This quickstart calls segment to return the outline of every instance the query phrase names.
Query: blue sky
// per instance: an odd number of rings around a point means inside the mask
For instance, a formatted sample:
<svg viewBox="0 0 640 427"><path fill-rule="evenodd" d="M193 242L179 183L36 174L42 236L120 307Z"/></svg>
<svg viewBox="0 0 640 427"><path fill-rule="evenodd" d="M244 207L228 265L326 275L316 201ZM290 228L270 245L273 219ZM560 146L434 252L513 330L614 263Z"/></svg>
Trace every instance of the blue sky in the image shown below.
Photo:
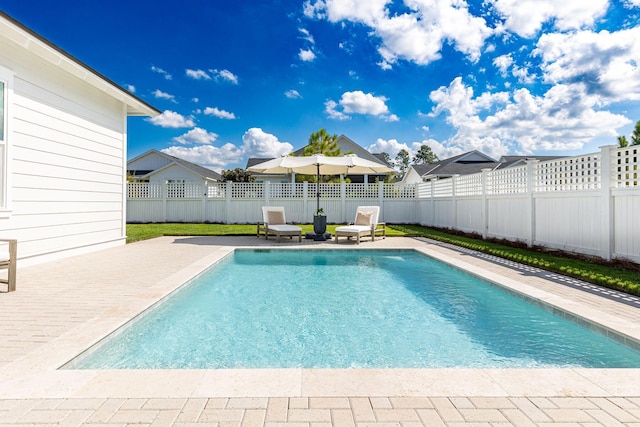
<svg viewBox="0 0 640 427"><path fill-rule="evenodd" d="M570 155L597 151L600 145L615 144L617 135L629 135L640 114L640 0L320 0L170 1L8 0L0 0L2 10L165 113L160 118L129 118L129 159L153 148L218 170L245 166L247 157L276 157L306 145L309 135L322 127L332 134L344 134L371 152L387 152L393 158L402 147L413 153L426 143L442 158L477 149L495 158L507 154Z"/></svg>

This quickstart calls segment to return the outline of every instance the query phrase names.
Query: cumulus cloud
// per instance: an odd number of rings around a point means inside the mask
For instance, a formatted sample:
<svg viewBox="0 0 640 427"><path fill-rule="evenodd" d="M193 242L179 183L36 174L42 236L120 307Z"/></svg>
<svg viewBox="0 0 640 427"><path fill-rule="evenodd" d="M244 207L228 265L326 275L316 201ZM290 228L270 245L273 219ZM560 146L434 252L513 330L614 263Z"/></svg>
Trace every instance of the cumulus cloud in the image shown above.
<svg viewBox="0 0 640 427"><path fill-rule="evenodd" d="M204 79L205 80L209 80L212 78L211 77L206 71L198 69L199 70L187 69L186 70L186 75L191 78L198 80Z"/></svg>
<svg viewBox="0 0 640 427"><path fill-rule="evenodd" d="M423 145L427 145L431 148L433 152L441 158L446 158L460 154L464 151L457 147L446 147L438 141L431 139L426 139L417 142L413 142L409 144L400 142L395 139L385 140L381 138L378 138L375 143L366 148L370 153L379 153L386 152L393 159L397 156L398 152L403 149L410 153L411 157L415 156Z"/></svg>
<svg viewBox="0 0 640 427"><path fill-rule="evenodd" d="M126 84L125 87L129 92L134 93L136 92L136 90L135 86L130 84Z"/></svg>
<svg viewBox="0 0 640 427"><path fill-rule="evenodd" d="M221 80L229 82L233 84L238 84L238 76L226 69L220 70L214 69L210 69L209 72L211 73L215 76L216 80Z"/></svg>
<svg viewBox="0 0 640 427"><path fill-rule="evenodd" d="M213 143L217 139L218 135L214 133L198 127L195 127L184 134L174 138L174 141L184 145L199 144L209 145Z"/></svg>
<svg viewBox="0 0 640 427"><path fill-rule="evenodd" d="M151 69L152 71L162 75L166 80L170 80L172 79L172 75L166 71L161 68L154 66L152 66Z"/></svg>
<svg viewBox="0 0 640 427"><path fill-rule="evenodd" d="M175 146L160 150L164 153L198 164L217 169L224 169L229 164L237 163L242 160L243 156L242 150L232 144L228 143L219 148L212 145L198 145L193 147Z"/></svg>
<svg viewBox="0 0 640 427"><path fill-rule="evenodd" d="M534 53L541 57L543 74L546 82L550 84L584 82L588 94L596 94L601 97L601 102L632 101L640 100L640 26L630 29L613 32L604 31L598 32L582 31L565 34L556 33L541 35Z"/></svg>
<svg viewBox="0 0 640 427"><path fill-rule="evenodd" d="M493 0L495 9L505 20L504 26L506 30L528 38L535 36L545 22L552 22L555 28L562 31L575 30L590 26L605 14L609 5L609 0L561 0Z"/></svg>
<svg viewBox="0 0 640 427"><path fill-rule="evenodd" d="M483 18L472 15L469 11L466 2L458 0L427 1L423 0L405 0L404 4L408 9L406 13L391 15L387 7L391 0L318 0L313 3L307 2L304 8L305 15L334 22L346 21L363 24L371 28L373 33L381 40L378 50L383 59L378 65L384 69L389 69L397 60L402 59L425 65L441 58L442 45L447 42L474 62L479 59L484 42L494 32L487 25Z"/></svg>
<svg viewBox="0 0 640 427"><path fill-rule="evenodd" d="M375 96L370 93L365 93L361 91L344 92L338 103L331 100L325 102L325 111L330 118L340 120L344 120L349 118L351 114L372 115L388 121L395 121L399 120L397 116L390 113L386 104L387 98L383 96Z"/></svg>
<svg viewBox="0 0 640 427"><path fill-rule="evenodd" d="M298 55L301 60L305 62L309 62L313 61L316 57L316 54L310 49L300 49L299 53Z"/></svg>
<svg viewBox="0 0 640 427"><path fill-rule="evenodd" d="M287 142L282 142L274 135L265 132L260 128L249 128L242 137L243 143L242 152L250 157L269 158L279 157L291 153L293 150L293 146Z"/></svg>
<svg viewBox="0 0 640 427"><path fill-rule="evenodd" d="M430 98L435 105L430 115L435 116L444 114L447 122L457 131L444 145L461 147L464 151L478 150L496 158L508 152L515 152L529 154L537 150L554 150L581 149L586 142L599 137L615 137L616 129L630 122L626 117L597 109L599 105L597 97L588 95L583 84L560 84L553 87L541 96L534 95L526 89L519 89L509 93L484 93L476 97L471 87L464 85L461 78L455 78L448 87L442 87L430 93Z"/></svg>
<svg viewBox="0 0 640 427"><path fill-rule="evenodd" d="M221 110L216 107L206 107L204 111L205 116L206 115L212 115L219 118L223 119L232 120L236 119L236 117L234 113L223 110Z"/></svg>
<svg viewBox="0 0 640 427"><path fill-rule="evenodd" d="M292 89L285 92L285 96L290 99L300 99L302 98L301 94L296 90Z"/></svg>
<svg viewBox="0 0 640 427"><path fill-rule="evenodd" d="M158 89L156 89L153 93L154 97L158 99L163 99L170 100L174 102L175 102L175 96L168 93L162 91Z"/></svg>
<svg viewBox="0 0 640 427"><path fill-rule="evenodd" d="M155 117L145 119L156 126L160 126L164 128L183 128L194 127L195 125L192 117L185 117L177 112L166 110L160 115Z"/></svg>

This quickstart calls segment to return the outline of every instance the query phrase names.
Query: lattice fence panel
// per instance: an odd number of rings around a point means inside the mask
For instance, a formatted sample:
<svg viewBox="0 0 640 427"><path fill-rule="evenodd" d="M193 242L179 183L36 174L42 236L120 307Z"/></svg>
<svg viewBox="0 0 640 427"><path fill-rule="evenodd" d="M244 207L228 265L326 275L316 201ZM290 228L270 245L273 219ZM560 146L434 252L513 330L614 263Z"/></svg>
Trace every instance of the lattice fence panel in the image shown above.
<svg viewBox="0 0 640 427"><path fill-rule="evenodd" d="M600 161L601 157L600 153L595 153L587 155L546 161L538 163L535 168L535 191L543 192L585 190L592 190L600 188L601 180L600 171L601 163Z"/></svg>
<svg viewBox="0 0 640 427"><path fill-rule="evenodd" d="M631 146L629 147L621 148L612 153L612 159L613 165L612 169L613 173L613 187L623 188L628 187L636 187L640 185L640 146Z"/></svg>

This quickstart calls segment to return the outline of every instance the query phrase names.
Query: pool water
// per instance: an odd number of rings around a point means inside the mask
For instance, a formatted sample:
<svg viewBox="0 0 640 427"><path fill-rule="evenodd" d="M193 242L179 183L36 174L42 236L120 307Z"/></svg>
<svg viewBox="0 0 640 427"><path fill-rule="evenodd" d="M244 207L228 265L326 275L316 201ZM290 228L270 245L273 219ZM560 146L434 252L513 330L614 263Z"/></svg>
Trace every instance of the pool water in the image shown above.
<svg viewBox="0 0 640 427"><path fill-rule="evenodd" d="M149 312L67 366L73 369L185 369L246 368L434 368L457 367L489 368L597 367L601 368L640 367L640 352L525 301L463 272L414 251L306 250L238 250Z"/></svg>

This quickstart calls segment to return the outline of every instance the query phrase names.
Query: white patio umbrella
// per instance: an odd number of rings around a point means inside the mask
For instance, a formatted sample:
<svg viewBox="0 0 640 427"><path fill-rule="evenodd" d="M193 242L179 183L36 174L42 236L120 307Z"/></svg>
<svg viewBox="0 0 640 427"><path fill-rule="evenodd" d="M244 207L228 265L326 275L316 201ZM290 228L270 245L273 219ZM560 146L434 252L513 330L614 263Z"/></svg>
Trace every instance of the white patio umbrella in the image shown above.
<svg viewBox="0 0 640 427"><path fill-rule="evenodd" d="M318 183L321 175L375 174L392 172L392 169L382 164L364 159L354 154L350 154L342 156L326 156L322 154L316 154L309 156L286 156L274 159L250 167L246 170L254 172L278 174L295 173L310 175L317 174L317 209L319 209L320 192Z"/></svg>

